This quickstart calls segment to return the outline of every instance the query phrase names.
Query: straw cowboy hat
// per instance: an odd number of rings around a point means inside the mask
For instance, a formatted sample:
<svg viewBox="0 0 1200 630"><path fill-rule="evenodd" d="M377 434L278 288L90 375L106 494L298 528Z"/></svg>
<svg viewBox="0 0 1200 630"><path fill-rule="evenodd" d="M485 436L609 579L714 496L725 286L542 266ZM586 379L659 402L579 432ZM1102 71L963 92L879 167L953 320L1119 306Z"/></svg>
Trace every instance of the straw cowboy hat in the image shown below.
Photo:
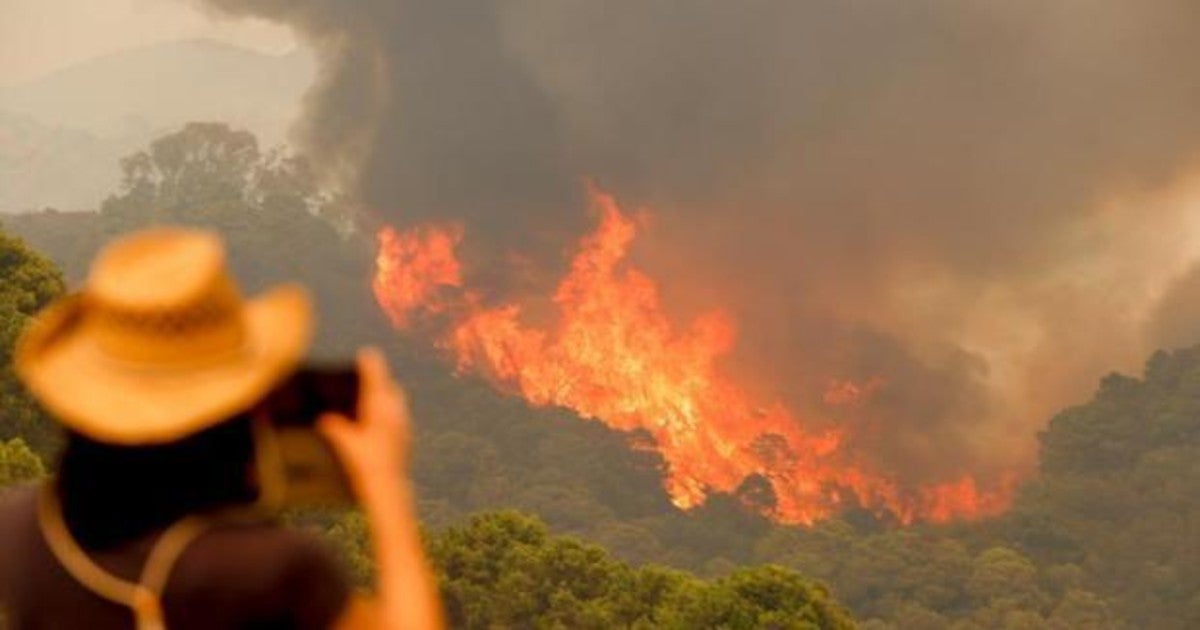
<svg viewBox="0 0 1200 630"><path fill-rule="evenodd" d="M132 234L107 246L96 259L82 292L57 301L39 313L18 342L14 361L17 373L34 395L67 427L99 441L127 445L146 445L174 441L215 424L249 407L293 370L307 349L312 329L311 305L304 289L295 285L283 285L251 300L243 300L225 265L225 249L214 233L180 228L156 228Z"/></svg>

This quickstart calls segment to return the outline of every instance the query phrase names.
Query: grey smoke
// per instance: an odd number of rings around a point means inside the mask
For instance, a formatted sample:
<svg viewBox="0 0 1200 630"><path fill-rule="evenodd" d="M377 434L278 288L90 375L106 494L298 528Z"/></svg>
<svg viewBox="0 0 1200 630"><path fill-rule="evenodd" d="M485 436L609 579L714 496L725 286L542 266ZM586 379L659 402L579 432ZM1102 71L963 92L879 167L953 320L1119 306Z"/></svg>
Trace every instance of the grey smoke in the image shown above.
<svg viewBox="0 0 1200 630"><path fill-rule="evenodd" d="M319 53L323 69L298 135L308 153L390 221L463 220L475 258L496 263L516 251L550 265L587 225L579 182L586 175L633 206L650 206L657 216L636 255L663 280L668 303L682 314L719 304L733 310L742 325L742 344L729 366L768 395L783 397L805 413L855 424L861 457L909 482L952 479L967 471L986 475L1031 462L1033 434L1055 408L1080 400L1103 372L1135 367L1152 342L1190 343L1200 340L1200 327L1178 317L1149 318L1156 294L1193 254L1182 204L1149 202L1185 180L1200 143L1200 4L1189 0L1132 3L1122 0L1011 1L713 0L615 2L506 0L207 0L208 7L290 23ZM874 400L855 410L825 410L819 392L830 377L866 379L875 374L889 381ZM1162 308L1178 314L1200 299L1190 282Z"/></svg>

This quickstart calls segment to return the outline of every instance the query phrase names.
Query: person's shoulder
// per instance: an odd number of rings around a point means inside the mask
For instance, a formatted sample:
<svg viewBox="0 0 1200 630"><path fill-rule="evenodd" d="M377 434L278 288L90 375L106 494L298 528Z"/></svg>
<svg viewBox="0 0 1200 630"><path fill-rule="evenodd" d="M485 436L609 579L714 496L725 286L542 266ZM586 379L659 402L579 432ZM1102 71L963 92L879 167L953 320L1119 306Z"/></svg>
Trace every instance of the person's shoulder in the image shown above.
<svg viewBox="0 0 1200 630"><path fill-rule="evenodd" d="M0 519L16 510L27 509L31 509L35 502L38 486L31 484L24 484L15 486L0 487Z"/></svg>
<svg viewBox="0 0 1200 630"><path fill-rule="evenodd" d="M275 581L272 576L282 578L284 573L301 570L335 571L339 565L337 559L328 546L312 534L272 523L226 523L214 526L194 543L195 552L187 555L197 557L213 569L224 570L239 574L256 573L260 583Z"/></svg>
<svg viewBox="0 0 1200 630"><path fill-rule="evenodd" d="M221 554L232 562L239 562L239 558L267 558L284 559L292 557L332 557L331 553L322 541L312 534L291 528L272 522L234 522L215 524L197 540L196 545L200 547L209 547L209 551L228 550L237 552L232 554Z"/></svg>
<svg viewBox="0 0 1200 630"><path fill-rule="evenodd" d="M8 571L17 571L20 564L16 558L28 548L31 537L36 530L36 503L37 489L33 486L20 486L0 489L0 590L4 589L9 579Z"/></svg>
<svg viewBox="0 0 1200 630"><path fill-rule="evenodd" d="M341 613L349 600L350 586L340 562L328 546L311 534L272 524L223 524L213 528L196 540L183 556L168 590L168 600L192 604L221 602L239 610L244 618L286 620L283 626L301 628L325 628Z"/></svg>
<svg viewBox="0 0 1200 630"><path fill-rule="evenodd" d="M36 521L36 507L37 487L30 485L25 485L0 489L0 542L16 540L19 534L29 529Z"/></svg>

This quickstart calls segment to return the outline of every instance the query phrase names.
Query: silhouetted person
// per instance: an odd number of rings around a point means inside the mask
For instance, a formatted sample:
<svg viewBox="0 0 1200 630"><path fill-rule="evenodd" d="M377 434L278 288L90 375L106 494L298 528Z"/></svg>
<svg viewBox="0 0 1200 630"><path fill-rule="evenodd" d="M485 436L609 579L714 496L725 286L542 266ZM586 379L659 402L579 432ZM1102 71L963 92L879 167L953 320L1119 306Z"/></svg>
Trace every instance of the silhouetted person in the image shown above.
<svg viewBox="0 0 1200 630"><path fill-rule="evenodd" d="M0 594L12 628L143 628L440 628L442 618L432 578L420 546L411 491L403 475L410 438L405 398L378 351L361 351L358 361L361 386L357 421L333 415L321 419L320 430L337 451L372 529L378 578L374 602L353 595L331 552L316 539L259 516L268 484L283 473L263 453L262 418L254 411L259 400L297 368L311 337L312 317L308 296L299 286L284 286L244 301L226 270L223 247L216 236L203 231L162 228L137 233L108 246L95 261L83 292L57 301L38 316L20 340L13 363L25 384L68 431L57 475L37 488L13 491L0 502Z"/></svg>

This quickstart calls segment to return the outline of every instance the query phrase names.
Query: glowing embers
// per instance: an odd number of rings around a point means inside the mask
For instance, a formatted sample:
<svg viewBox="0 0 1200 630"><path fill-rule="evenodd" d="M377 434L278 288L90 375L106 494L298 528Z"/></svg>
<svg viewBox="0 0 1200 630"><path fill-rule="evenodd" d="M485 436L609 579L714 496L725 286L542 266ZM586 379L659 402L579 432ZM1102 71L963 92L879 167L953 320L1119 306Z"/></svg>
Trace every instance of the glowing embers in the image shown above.
<svg viewBox="0 0 1200 630"><path fill-rule="evenodd" d="M403 232L381 231L375 291L380 303L397 327L408 327L418 314L440 313L436 344L451 355L459 371L481 373L502 389L520 395L533 406L561 406L617 429L646 431L667 465L664 485L674 504L685 509L702 504L710 492L734 493L750 479L762 480L770 489L768 500L755 500L755 506L781 522L810 523L850 506L861 506L879 513L890 512L903 522L973 518L1002 511L1008 504L1012 484L985 491L971 478L931 486L903 488L856 456L852 436L836 430L813 430L783 406L751 400L746 390L720 371L720 359L734 347L736 332L734 320L723 312L706 313L681 326L666 316L655 280L626 261L627 252L637 233L637 224L624 213L611 195L592 189L591 202L599 223L594 231L581 240L569 270L553 295L555 322L538 328L523 320L521 303L484 306L477 295L463 288L461 268L454 251L463 234L456 228L423 227ZM823 398L829 406L856 405L887 384L881 378L866 382L832 381ZM451 298L442 287L456 288Z"/></svg>

